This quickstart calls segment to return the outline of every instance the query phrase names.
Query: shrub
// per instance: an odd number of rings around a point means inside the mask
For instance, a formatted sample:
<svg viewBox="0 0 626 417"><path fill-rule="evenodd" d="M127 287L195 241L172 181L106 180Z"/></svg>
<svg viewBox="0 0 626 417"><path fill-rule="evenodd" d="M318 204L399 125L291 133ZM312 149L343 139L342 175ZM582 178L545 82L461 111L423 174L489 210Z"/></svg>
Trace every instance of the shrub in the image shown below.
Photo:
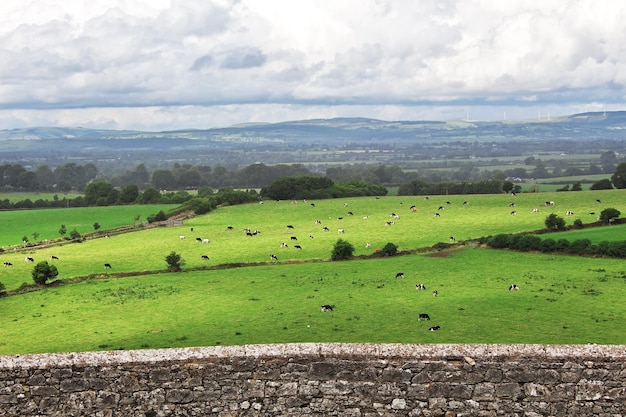
<svg viewBox="0 0 626 417"><path fill-rule="evenodd" d="M583 228L584 226L581 219L575 219L573 223L574 227L579 228Z"/></svg>
<svg viewBox="0 0 626 417"><path fill-rule="evenodd" d="M0 283L0 294L4 294L6 291L6 287L1 281Z"/></svg>
<svg viewBox="0 0 626 417"><path fill-rule="evenodd" d="M501 249L509 247L509 235L505 234L498 234L490 239L488 242L488 245L493 248L497 249Z"/></svg>
<svg viewBox="0 0 626 417"><path fill-rule="evenodd" d="M569 247L570 243L568 240L564 239L560 239L556 242L555 249L556 251L563 252L567 251L567 250Z"/></svg>
<svg viewBox="0 0 626 417"><path fill-rule="evenodd" d="M556 242L554 239L548 238L547 239L543 239L541 243L541 251L544 252L552 252L556 250Z"/></svg>
<svg viewBox="0 0 626 417"><path fill-rule="evenodd" d="M168 270L172 272L178 272L182 270L182 267L185 263L185 261L183 260L181 255L176 253L177 252L172 251L169 255L167 255L165 259L167 264L168 264Z"/></svg>
<svg viewBox="0 0 626 417"><path fill-rule="evenodd" d="M53 279L58 275L58 271L55 265L49 265L47 261L42 261L37 264L34 268L32 272L32 276L35 283L40 285L44 285L47 281Z"/></svg>
<svg viewBox="0 0 626 417"><path fill-rule="evenodd" d="M385 256L392 256L396 255L398 251L398 247L394 244L389 242L381 249L381 253Z"/></svg>
<svg viewBox="0 0 626 417"><path fill-rule="evenodd" d="M552 213L546 217L545 222L544 222L547 229L550 230L554 231L559 230L564 230L565 228L565 220L561 217L553 213Z"/></svg>
<svg viewBox="0 0 626 417"><path fill-rule="evenodd" d="M348 242L342 239L338 239L333 248L331 255L331 260L343 260L348 259L352 257L354 252L354 246Z"/></svg>
<svg viewBox="0 0 626 417"><path fill-rule="evenodd" d="M608 248L608 255L614 257L622 258L626 258L626 241L613 241L615 242L610 242Z"/></svg>
<svg viewBox="0 0 626 417"><path fill-rule="evenodd" d="M541 249L542 244L542 240L540 237L532 235L523 235L518 242L518 250L525 251L537 251Z"/></svg>
<svg viewBox="0 0 626 417"><path fill-rule="evenodd" d="M600 214L599 219L602 223L609 224L618 219L621 214L622 213L618 210L614 208L608 208L603 210Z"/></svg>
<svg viewBox="0 0 626 417"><path fill-rule="evenodd" d="M569 244L568 252L574 254L582 255L590 252L592 244L589 239L577 239Z"/></svg>

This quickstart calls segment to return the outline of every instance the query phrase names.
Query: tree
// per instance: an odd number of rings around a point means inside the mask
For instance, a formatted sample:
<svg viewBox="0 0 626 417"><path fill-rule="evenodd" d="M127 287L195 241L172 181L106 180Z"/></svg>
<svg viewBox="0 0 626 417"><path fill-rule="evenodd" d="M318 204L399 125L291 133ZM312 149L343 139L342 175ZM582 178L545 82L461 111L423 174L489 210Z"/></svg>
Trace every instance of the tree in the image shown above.
<svg viewBox="0 0 626 417"><path fill-rule="evenodd" d="M96 221L93 225L94 230L96 231L100 229L101 227L101 225L97 222Z"/></svg>
<svg viewBox="0 0 626 417"><path fill-rule="evenodd" d="M67 232L66 226L63 224L62 224L59 230L59 234L62 236L64 236Z"/></svg>
<svg viewBox="0 0 626 417"><path fill-rule="evenodd" d="M22 242L25 244L27 244L29 241L28 235L27 237L25 234L22 238Z"/></svg>
<svg viewBox="0 0 626 417"><path fill-rule="evenodd" d="M346 241L342 239L338 239L333 248L331 255L331 260L343 260L348 259L352 257L355 249L353 245Z"/></svg>
<svg viewBox="0 0 626 417"><path fill-rule="evenodd" d="M119 200L117 201L121 204L129 204L134 203L137 199L139 195L139 190L137 185L132 184L124 187L119 195Z"/></svg>
<svg viewBox="0 0 626 417"><path fill-rule="evenodd" d="M552 231L564 230L565 228L565 220L561 217L553 213L552 213L546 217L545 222L546 228Z"/></svg>
<svg viewBox="0 0 626 417"><path fill-rule="evenodd" d="M398 249L397 245L393 244L394 243L389 242L381 249L381 253L385 256L393 256L397 254Z"/></svg>
<svg viewBox="0 0 626 417"><path fill-rule="evenodd" d="M35 283L41 285L45 285L48 280L52 280L58 275L58 271L55 265L49 265L47 261L42 261L37 264L34 268L32 272L32 276Z"/></svg>
<svg viewBox="0 0 626 417"><path fill-rule="evenodd" d="M600 214L599 219L602 223L609 224L613 222L617 219L618 219L621 214L622 213L618 210L614 208L608 208L603 210Z"/></svg>
<svg viewBox="0 0 626 417"><path fill-rule="evenodd" d="M165 260L168 265L168 271L175 272L180 272L182 269L182 267L185 263L185 261L183 260L181 255L176 253L177 252L172 251L169 255L166 256Z"/></svg>
<svg viewBox="0 0 626 417"><path fill-rule="evenodd" d="M612 182L608 179L603 179L595 183L590 186L590 190L598 190L613 189L613 187Z"/></svg>
<svg viewBox="0 0 626 417"><path fill-rule="evenodd" d="M70 233L70 238L74 240L80 239L81 238L81 234L78 232L76 228L74 228Z"/></svg>
<svg viewBox="0 0 626 417"><path fill-rule="evenodd" d="M626 188L626 162L624 162L619 164L616 168L614 173L611 177L611 180L614 186L619 189L623 189Z"/></svg>
<svg viewBox="0 0 626 417"><path fill-rule="evenodd" d="M95 205L99 205L101 206L109 204L110 197L110 196L114 194L119 195L120 192L114 193L114 189L113 185L105 181L97 181L88 184L85 188L85 195L84 197L87 204L91 206Z"/></svg>

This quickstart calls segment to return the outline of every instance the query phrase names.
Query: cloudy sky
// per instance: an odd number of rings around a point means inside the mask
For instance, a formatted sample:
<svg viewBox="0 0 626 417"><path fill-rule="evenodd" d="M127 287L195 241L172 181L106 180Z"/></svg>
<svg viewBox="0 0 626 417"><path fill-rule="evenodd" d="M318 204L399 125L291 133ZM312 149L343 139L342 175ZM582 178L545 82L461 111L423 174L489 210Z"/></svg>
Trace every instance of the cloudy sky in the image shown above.
<svg viewBox="0 0 626 417"><path fill-rule="evenodd" d="M483 120L544 118L580 112L624 109L626 75L626 2L619 0L98 0L1 0L0 5L0 129L34 126L79 126L97 128L156 130L221 127L238 123L355 116L394 120L442 120L460 118Z"/></svg>

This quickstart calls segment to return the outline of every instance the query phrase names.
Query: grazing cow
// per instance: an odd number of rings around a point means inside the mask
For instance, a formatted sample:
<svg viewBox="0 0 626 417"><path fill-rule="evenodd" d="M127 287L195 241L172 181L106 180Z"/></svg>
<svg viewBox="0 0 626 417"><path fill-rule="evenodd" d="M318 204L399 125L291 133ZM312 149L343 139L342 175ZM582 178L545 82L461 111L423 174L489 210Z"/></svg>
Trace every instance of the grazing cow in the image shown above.
<svg viewBox="0 0 626 417"><path fill-rule="evenodd" d="M517 284L513 284L509 286L509 291L515 291L519 290L519 286Z"/></svg>
<svg viewBox="0 0 626 417"><path fill-rule="evenodd" d="M231 231L234 230L233 226L227 226L227 230Z"/></svg>
<svg viewBox="0 0 626 417"><path fill-rule="evenodd" d="M532 208L530 212L533 213L538 213L539 209L538 211L538 208Z"/></svg>
<svg viewBox="0 0 626 417"><path fill-rule="evenodd" d="M343 229L338 229L338 233L341 234L342 234L346 231Z"/></svg>
<svg viewBox="0 0 626 417"><path fill-rule="evenodd" d="M50 258L50 260L57 260L60 259L56 256L55 255L51 255Z"/></svg>
<svg viewBox="0 0 626 417"><path fill-rule="evenodd" d="M209 256L207 255L201 255L201 259L205 260L209 260Z"/></svg>
<svg viewBox="0 0 626 417"><path fill-rule="evenodd" d="M395 222L391 221L386 221L385 224L385 226L390 226L395 224Z"/></svg>
<svg viewBox="0 0 626 417"><path fill-rule="evenodd" d="M325 227L322 228L323 231L329 231L329 228L325 226Z"/></svg>
<svg viewBox="0 0 626 417"><path fill-rule="evenodd" d="M363 219L367 220L368 218L369 220L369 216L365 215L367 216L363 216Z"/></svg>
<svg viewBox="0 0 626 417"><path fill-rule="evenodd" d="M105 263L104 266L105 269L111 269L112 267L110 263Z"/></svg>
<svg viewBox="0 0 626 417"><path fill-rule="evenodd" d="M440 214L436 212L434 213L434 217L440 217Z"/></svg>
<svg viewBox="0 0 626 417"><path fill-rule="evenodd" d="M588 214L593 216L594 214L595 216L595 212L589 212Z"/></svg>
<svg viewBox="0 0 626 417"><path fill-rule="evenodd" d="M570 210L566 211L566 215L568 216L572 216L574 214L573 211L568 211Z"/></svg>
<svg viewBox="0 0 626 417"><path fill-rule="evenodd" d="M270 254L270 259L276 261L278 261L278 259L276 255L274 254Z"/></svg>
<svg viewBox="0 0 626 417"><path fill-rule="evenodd" d="M246 232L246 236L254 236L254 234L252 232L248 231Z"/></svg>
<svg viewBox="0 0 626 417"><path fill-rule="evenodd" d="M346 213L348 214L346 215L353 216L353 213L354 212L350 211Z"/></svg>
<svg viewBox="0 0 626 417"><path fill-rule="evenodd" d="M288 246L288 244L284 242L282 242L280 246L282 248L287 248Z"/></svg>
<svg viewBox="0 0 626 417"><path fill-rule="evenodd" d="M446 201L447 206L448 205L451 205L451 202L450 201Z"/></svg>
<svg viewBox="0 0 626 417"><path fill-rule="evenodd" d="M517 203L511 202L509 205L509 207L514 207L516 204Z"/></svg>
<svg viewBox="0 0 626 417"><path fill-rule="evenodd" d="M463 204L463 205L467 205L470 203L468 201L464 201Z"/></svg>
<svg viewBox="0 0 626 417"><path fill-rule="evenodd" d="M296 236L291 236L290 239L296 241L298 240Z"/></svg>
<svg viewBox="0 0 626 417"><path fill-rule="evenodd" d="M205 238L206 239L202 239L202 243L208 244L210 243L209 239Z"/></svg>
<svg viewBox="0 0 626 417"><path fill-rule="evenodd" d="M330 305L326 304L321 306L321 310L322 312L333 311L334 309L334 305Z"/></svg>
<svg viewBox="0 0 626 417"><path fill-rule="evenodd" d="M343 217L338 217L337 220L343 220Z"/></svg>
<svg viewBox="0 0 626 417"><path fill-rule="evenodd" d="M315 204L313 203L311 203L310 206L315 207Z"/></svg>
<svg viewBox="0 0 626 417"><path fill-rule="evenodd" d="M432 294L434 296L432 297L437 297L438 295L438 291L436 290L434 290Z"/></svg>
<svg viewBox="0 0 626 417"><path fill-rule="evenodd" d="M543 204L546 206L554 206L555 204L555 202L553 201L547 201Z"/></svg>
<svg viewBox="0 0 626 417"><path fill-rule="evenodd" d="M430 197L426 196L425 195L424 200L429 200L429 198Z"/></svg>
<svg viewBox="0 0 626 417"><path fill-rule="evenodd" d="M367 242L365 246L365 248L371 248L371 243Z"/></svg>
<svg viewBox="0 0 626 417"><path fill-rule="evenodd" d="M315 224L321 224L321 220L317 220L316 219Z"/></svg>
<svg viewBox="0 0 626 417"><path fill-rule="evenodd" d="M440 206L439 205L438 210L440 210L440 211L445 209L444 206Z"/></svg>
<svg viewBox="0 0 626 417"><path fill-rule="evenodd" d="M429 331L436 331L440 329L440 326L438 325L434 326L433 326L429 328Z"/></svg>
<svg viewBox="0 0 626 417"><path fill-rule="evenodd" d="M302 249L301 245L294 245L294 249L300 250Z"/></svg>
<svg viewBox="0 0 626 417"><path fill-rule="evenodd" d="M198 237L196 239L197 242L201 243L202 242L202 238Z"/></svg>
<svg viewBox="0 0 626 417"><path fill-rule="evenodd" d="M179 238L180 240L184 240L185 238L185 236L184 235L180 235Z"/></svg>
<svg viewBox="0 0 626 417"><path fill-rule="evenodd" d="M416 284L416 290L425 290L426 288L424 284L420 283L418 284Z"/></svg>
<svg viewBox="0 0 626 417"><path fill-rule="evenodd" d="M397 274L396 272L395 278L403 278L405 277L404 272L398 272Z"/></svg>
<svg viewBox="0 0 626 417"><path fill-rule="evenodd" d="M511 196L516 196L517 194L515 192L511 192Z"/></svg>
<svg viewBox="0 0 626 417"><path fill-rule="evenodd" d="M450 238L449 238L451 242L454 242L455 241L455 237L454 236L450 236Z"/></svg>
<svg viewBox="0 0 626 417"><path fill-rule="evenodd" d="M294 226L292 225L287 225L287 228L290 229L294 229Z"/></svg>
<svg viewBox="0 0 626 417"><path fill-rule="evenodd" d="M26 256L24 260L26 262L34 262L34 258L27 256Z"/></svg>
<svg viewBox="0 0 626 417"><path fill-rule="evenodd" d="M601 200L599 199L594 200L597 202L595 203L601 203Z"/></svg>
<svg viewBox="0 0 626 417"><path fill-rule="evenodd" d="M6 260L3 264L4 267L9 267L14 265L10 262L6 262Z"/></svg>
<svg viewBox="0 0 626 417"><path fill-rule="evenodd" d="M515 210L513 212L512 210L510 214L512 215L516 215L517 213Z"/></svg>
<svg viewBox="0 0 626 417"><path fill-rule="evenodd" d="M430 318L428 314L426 313L420 313L418 316L418 321L425 320L430 320Z"/></svg>

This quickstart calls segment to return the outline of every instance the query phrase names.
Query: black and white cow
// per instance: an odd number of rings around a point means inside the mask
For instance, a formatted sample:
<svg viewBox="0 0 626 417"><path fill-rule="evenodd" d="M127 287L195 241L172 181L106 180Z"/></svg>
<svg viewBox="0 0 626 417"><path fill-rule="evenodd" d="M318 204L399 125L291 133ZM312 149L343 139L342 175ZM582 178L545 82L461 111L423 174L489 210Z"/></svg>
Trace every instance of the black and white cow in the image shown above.
<svg viewBox="0 0 626 417"><path fill-rule="evenodd" d="M511 284L509 287L509 291L515 291L519 290L519 286L516 284Z"/></svg>
<svg viewBox="0 0 626 417"><path fill-rule="evenodd" d="M397 272L395 276L395 278L403 278L405 277L404 272Z"/></svg>
<svg viewBox="0 0 626 417"><path fill-rule="evenodd" d="M209 256L207 255L201 255L201 259L205 260L209 260Z"/></svg>
<svg viewBox="0 0 626 417"><path fill-rule="evenodd" d="M345 233L345 230L341 228L339 230L338 228L338 233L341 234Z"/></svg>
<svg viewBox="0 0 626 417"><path fill-rule="evenodd" d="M294 229L294 226L290 224L290 225L285 226L289 229Z"/></svg>
<svg viewBox="0 0 626 417"><path fill-rule="evenodd" d="M110 263L105 263L104 266L105 269L111 269L112 267Z"/></svg>
<svg viewBox="0 0 626 417"><path fill-rule="evenodd" d="M60 259L56 256L55 255L51 255L50 258L50 260L57 260Z"/></svg>
<svg viewBox="0 0 626 417"><path fill-rule="evenodd" d="M296 236L291 236L290 239L294 241L297 241L298 240Z"/></svg>
<svg viewBox="0 0 626 417"><path fill-rule="evenodd" d="M426 313L420 313L418 316L418 321L425 320L430 320L430 318L428 314Z"/></svg>
<svg viewBox="0 0 626 417"><path fill-rule="evenodd" d="M278 259L276 255L274 254L270 254L270 259L276 261L278 261Z"/></svg>
<svg viewBox="0 0 626 417"><path fill-rule="evenodd" d="M566 211L566 215L569 216L570 216L574 215L573 211L568 211L570 210Z"/></svg>
<svg viewBox="0 0 626 417"><path fill-rule="evenodd" d="M302 250L302 249L301 245L294 245L294 249L298 250Z"/></svg>
<svg viewBox="0 0 626 417"><path fill-rule="evenodd" d="M10 262L5 261L3 264L4 267L9 267L14 265Z"/></svg>
<svg viewBox="0 0 626 417"><path fill-rule="evenodd" d="M34 258L30 257L31 256L26 256L24 260L26 262L34 262Z"/></svg>
<svg viewBox="0 0 626 417"><path fill-rule="evenodd" d="M438 291L436 290L434 290L432 294L434 296L432 297L437 297L438 295Z"/></svg>
<svg viewBox="0 0 626 417"><path fill-rule="evenodd" d="M334 309L334 305L330 305L326 304L321 306L321 310L322 312L333 311Z"/></svg>
<svg viewBox="0 0 626 417"><path fill-rule="evenodd" d="M417 284L416 285L416 290L426 290L426 288L424 284L420 283L419 283Z"/></svg>
<svg viewBox="0 0 626 417"><path fill-rule="evenodd" d="M438 325L434 326L433 326L429 328L429 331L436 331L440 329L441 327Z"/></svg>

